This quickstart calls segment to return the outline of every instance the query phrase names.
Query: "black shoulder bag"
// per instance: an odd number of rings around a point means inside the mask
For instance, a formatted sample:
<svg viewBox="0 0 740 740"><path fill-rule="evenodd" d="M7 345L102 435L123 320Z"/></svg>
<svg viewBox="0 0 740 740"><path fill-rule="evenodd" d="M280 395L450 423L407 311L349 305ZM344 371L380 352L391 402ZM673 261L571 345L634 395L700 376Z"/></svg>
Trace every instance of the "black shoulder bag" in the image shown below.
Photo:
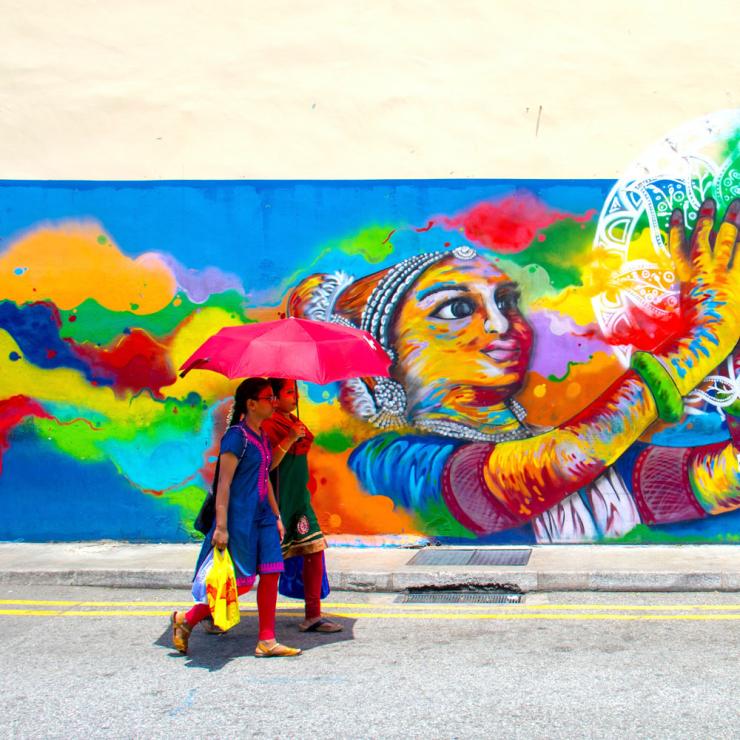
<svg viewBox="0 0 740 740"><path fill-rule="evenodd" d="M212 488L207 494L199 512L194 522L194 528L206 536L211 529L215 516L215 506L220 464L220 454L216 463Z"/></svg>

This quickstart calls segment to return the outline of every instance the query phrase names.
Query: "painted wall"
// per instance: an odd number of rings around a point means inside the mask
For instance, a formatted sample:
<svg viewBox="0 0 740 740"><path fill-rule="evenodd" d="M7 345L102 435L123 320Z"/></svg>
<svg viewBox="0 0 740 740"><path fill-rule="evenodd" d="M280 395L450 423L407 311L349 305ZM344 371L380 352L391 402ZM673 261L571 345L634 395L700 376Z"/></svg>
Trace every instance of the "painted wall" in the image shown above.
<svg viewBox="0 0 740 740"><path fill-rule="evenodd" d="M736 541L740 535L740 475L725 409L740 393L732 367L720 362L713 385L689 401L680 423L651 425L636 443L626 426L640 423L639 398L613 395L634 349L654 350L677 332L677 271L666 245L670 212L679 207L690 230L704 197L714 197L721 215L740 190L737 111L730 110L684 125L638 159L619 180L172 182L2 182L2 250L0 254L0 489L5 513L0 538L32 540L106 538L184 540L194 536L191 523L210 478L233 383L206 371L179 378L175 371L201 342L222 326L292 315L366 323L396 359L392 383L370 379L303 389L302 415L317 436L311 460L313 500L325 532L355 535L420 534L455 541ZM556 465L557 457L580 454L570 442L551 443L573 426L580 419L579 436L601 437L602 455L591 472ZM500 488L495 476L516 480L519 474L531 476L525 492ZM380 330L372 319L373 306L390 321Z"/></svg>
<svg viewBox="0 0 740 740"><path fill-rule="evenodd" d="M731 136L722 126L725 149L707 140L707 126L679 138L682 150L701 151L704 159L675 159L677 138L662 139L668 130L721 108L737 107L738 64L730 0L679 9L671 1L573 2L557 7L547 0L430 2L256 2L240 0L103 3L7 0L0 35L0 170L2 198L0 212L0 398L2 402L0 497L8 509L0 536L44 539L106 537L187 539L193 510L208 478L230 384L204 373L177 380L174 369L196 344L217 326L279 315L303 279L322 295L334 284L317 276L343 271L370 288L373 274L421 253L465 245L521 286L520 312L532 330L531 357L515 397L527 408L527 425L560 428L573 413L590 409L609 380L622 374L640 327L657 340L665 326L650 327L676 295L666 262L665 223L657 186L645 184L646 173L661 172L665 199L692 217L708 187L724 208L729 190L715 185L738 170L721 170ZM407 491L400 500L368 493L373 466L356 463L385 432L366 420L372 392L307 388L303 414L320 434L314 467L317 505L329 532L375 533L436 531L442 525ZM629 537L737 539L730 482L702 508L722 514L632 530ZM730 430L720 406L733 392L727 381L719 381L682 429L649 433L661 444L726 444ZM530 523L489 535L510 542L535 537ZM614 469L629 482L634 465L625 451ZM630 165L644 145L661 140L663 149ZM467 311L464 300L441 312ZM414 385L399 375L404 395Z"/></svg>

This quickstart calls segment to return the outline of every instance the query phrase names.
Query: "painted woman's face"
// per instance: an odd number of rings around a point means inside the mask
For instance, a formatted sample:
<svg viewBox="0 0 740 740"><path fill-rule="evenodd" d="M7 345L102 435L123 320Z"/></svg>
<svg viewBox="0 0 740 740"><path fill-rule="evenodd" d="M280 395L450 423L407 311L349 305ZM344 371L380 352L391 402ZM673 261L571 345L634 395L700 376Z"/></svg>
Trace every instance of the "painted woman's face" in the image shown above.
<svg viewBox="0 0 740 740"><path fill-rule="evenodd" d="M467 262L454 257L447 258L427 269L407 293L395 323L395 347L398 353L397 373L409 396L410 412L448 403L452 400L479 407L494 406L509 398L523 383L531 353L533 332L520 311L518 286L486 259L479 256Z"/></svg>
<svg viewBox="0 0 740 740"><path fill-rule="evenodd" d="M281 389L277 397L276 405L276 409L286 414L291 413L297 408L298 393L295 381L291 380L286 380L283 384Z"/></svg>

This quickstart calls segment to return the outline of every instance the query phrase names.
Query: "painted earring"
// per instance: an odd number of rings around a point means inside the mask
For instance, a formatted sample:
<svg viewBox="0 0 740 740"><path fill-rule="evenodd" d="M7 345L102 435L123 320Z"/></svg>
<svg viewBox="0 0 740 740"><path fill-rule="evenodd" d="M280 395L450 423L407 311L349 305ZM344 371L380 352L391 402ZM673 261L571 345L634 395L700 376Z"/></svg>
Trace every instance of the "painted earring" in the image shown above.
<svg viewBox="0 0 740 740"><path fill-rule="evenodd" d="M377 380L372 393L375 403L376 411L369 420L379 428L390 428L404 426L407 422L406 416L407 398L404 388L399 382L390 378L382 377Z"/></svg>

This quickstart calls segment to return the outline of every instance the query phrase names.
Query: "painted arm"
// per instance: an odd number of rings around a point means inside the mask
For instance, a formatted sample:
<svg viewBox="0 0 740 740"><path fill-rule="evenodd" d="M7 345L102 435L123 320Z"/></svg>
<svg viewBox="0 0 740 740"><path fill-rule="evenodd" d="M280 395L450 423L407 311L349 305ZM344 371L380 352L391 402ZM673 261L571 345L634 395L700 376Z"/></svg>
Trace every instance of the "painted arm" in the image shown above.
<svg viewBox="0 0 740 740"><path fill-rule="evenodd" d="M577 417L555 430L530 439L491 446L484 444L464 445L451 455L444 470L442 495L450 511L464 526L479 534L505 529L528 521L595 480L629 448L659 416L653 392L637 373L629 371ZM740 201L734 201L727 211L724 222L713 240L714 204L708 201L701 208L690 246L686 243L681 212L672 215L669 242L680 284L680 310L684 331L661 346L655 355L681 396L687 395L733 351L740 336L740 259L734 259L740 223ZM660 510L660 498L686 481L681 518L690 518L734 508L737 504L737 459L731 445L718 446L681 459L679 467L660 461L661 485L652 485L648 510ZM718 495L719 486L727 486L727 499Z"/></svg>
<svg viewBox="0 0 740 740"><path fill-rule="evenodd" d="M649 446L635 459L630 482L633 493L644 521L649 524L676 521L726 513L740 507L740 399L724 409L731 441L692 447L681 448ZM740 369L740 345L735 350L733 359L736 378Z"/></svg>

